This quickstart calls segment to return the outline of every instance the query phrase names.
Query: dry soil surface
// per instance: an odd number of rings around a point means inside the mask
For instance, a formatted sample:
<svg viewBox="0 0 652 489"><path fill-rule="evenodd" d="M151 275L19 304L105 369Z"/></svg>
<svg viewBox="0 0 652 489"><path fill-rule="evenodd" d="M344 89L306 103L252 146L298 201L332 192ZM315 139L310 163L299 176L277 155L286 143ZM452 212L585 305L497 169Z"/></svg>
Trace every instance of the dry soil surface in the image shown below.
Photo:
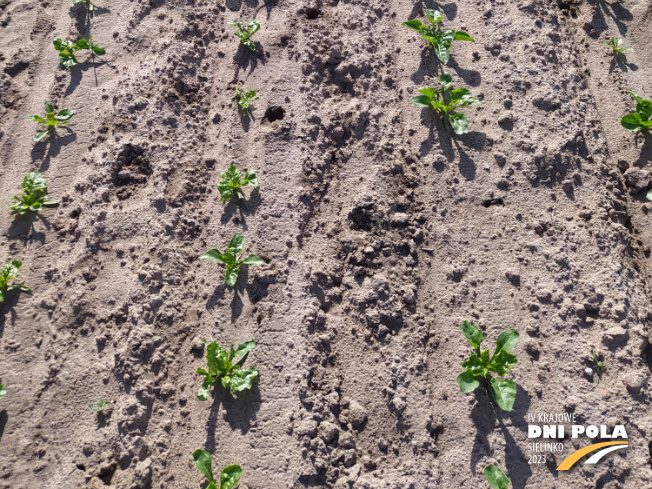
<svg viewBox="0 0 652 489"><path fill-rule="evenodd" d="M22 279L35 293L10 296L0 313L0 379L9 392L0 403L0 488L200 488L203 478L193 465L192 450L204 448L213 454L215 468L237 462L244 468L240 488L431 489L488 487L481 473L487 462L504 468L515 488L652 488L652 461L650 257L652 208L644 198L650 183L651 138L637 137L620 127L620 118L635 107L626 90L652 96L651 1L458 0L454 2L243 0L109 0L91 17L67 0L0 0L0 261L23 260ZM469 31L476 43L456 42L448 68L456 87L470 88L483 104L466 110L471 132L460 137L447 132L432 112L408 103L418 87L435 84L442 67L419 35L400 24L438 6L444 14L444 26ZM557 473L559 461L588 440L565 440L565 451L542 464L528 464L527 413L576 413L583 424L625 425L631 445L601 463ZM501 412L482 390L465 396L454 382L470 349L459 328L464 319L481 327L490 345L507 327L519 330L518 365L507 375L519 385L513 413ZM261 375L253 390L233 397L220 386L207 403L196 400L206 339L230 345L254 338L258 343L244 365L257 367ZM244 268L234 289L223 285L223 267L197 259L208 248L223 248L235 231L246 236L246 251L262 256L265 266ZM17 218L7 207L29 171L43 171L60 206ZM259 169L260 188L247 193L248 205L221 202L214 184L229 164ZM59 66L52 40L87 32L110 53L67 70ZM37 127L26 116L42 112L45 99L76 112L69 127L41 144L32 142ZM240 46L227 22L260 20L255 52ZM260 98L247 113L237 110L233 87L258 90ZM602 42L617 35L636 51L615 61ZM584 375L594 348L608 366L601 378ZM91 406L100 397L111 401L110 417L98 420Z"/></svg>

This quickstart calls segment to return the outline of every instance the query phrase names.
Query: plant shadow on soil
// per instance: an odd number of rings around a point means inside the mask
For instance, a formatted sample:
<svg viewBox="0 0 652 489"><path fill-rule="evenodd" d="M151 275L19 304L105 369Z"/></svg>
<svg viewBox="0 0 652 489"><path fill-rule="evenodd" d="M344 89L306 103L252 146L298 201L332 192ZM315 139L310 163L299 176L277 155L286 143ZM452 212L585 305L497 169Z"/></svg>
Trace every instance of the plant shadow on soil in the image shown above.
<svg viewBox="0 0 652 489"><path fill-rule="evenodd" d="M259 60L262 65L265 65L265 60L266 54L263 47L261 46L259 42L254 42L257 51L253 51L248 47L242 44L239 44L236 53L233 58L235 64L241 69L246 71L248 67L250 75L257 67Z"/></svg>
<svg viewBox="0 0 652 489"><path fill-rule="evenodd" d="M58 156L62 147L76 141L77 137L71 128L67 127L63 127L68 133L67 135L61 136L56 133L56 129L48 136L44 142L36 143L33 147L31 153L31 157L33 161L42 160L39 170L40 172L44 172L48 170L51 158Z"/></svg>
<svg viewBox="0 0 652 489"><path fill-rule="evenodd" d="M93 69L93 73L95 80L95 86L98 86L97 68L109 64L108 60L101 61L96 59L98 57L90 57L92 58L79 63L70 69L70 82L65 92L65 97L70 96L81 83L84 73L90 69Z"/></svg>
<svg viewBox="0 0 652 489"><path fill-rule="evenodd" d="M4 334L4 331L7 319L7 315L9 315L11 325L14 325L18 317L15 308L20 298L21 292L14 291L8 295L5 299L3 303L0 303L0 338L2 338Z"/></svg>
<svg viewBox="0 0 652 489"><path fill-rule="evenodd" d="M610 75L615 69L617 65L622 72L634 71L638 71L638 65L632 63L628 63L626 56L623 52L618 55L614 55L610 63L609 71Z"/></svg>
<svg viewBox="0 0 652 489"><path fill-rule="evenodd" d="M250 303L255 304L268 295L268 288L271 282L262 277L256 276L249 284L249 265L241 265L236 285L230 289L226 284L220 284L209 298L206 305L206 309L210 311L221 304L226 295L227 290L233 290L233 295L230 306L231 310L231 322L234 323L242 314L244 310L244 304L241 295L246 294Z"/></svg>
<svg viewBox="0 0 652 489"><path fill-rule="evenodd" d="M8 421L8 416L6 410L2 410L1 412L0 410L0 442L2 439L2 437L4 433L5 427Z"/></svg>
<svg viewBox="0 0 652 489"><path fill-rule="evenodd" d="M237 395L233 394L219 383L215 384L212 391L212 403L211 408L206 425L206 439L204 449L214 454L216 443L216 429L218 422L218 416L221 405L225 412L223 419L229 424L231 431L239 430L242 435L246 434L252 426L252 422L256 420L256 414L260 408L261 402L261 396L258 384L258 379L255 379L251 390L238 393Z"/></svg>
<svg viewBox="0 0 652 489"><path fill-rule="evenodd" d="M75 20L78 32L90 32L92 19L97 15L110 14L111 10L105 7L95 6L93 11L87 10L85 6L77 4L79 5L72 6L69 12L70 18Z"/></svg>
<svg viewBox="0 0 652 489"><path fill-rule="evenodd" d="M425 0L422 2L417 2L415 3L411 12L407 18L411 20L420 17L425 17L425 11L428 9L438 10L443 13L447 20L454 20L457 15L457 4L453 3L444 4L444 5L432 0ZM426 18L425 22L430 26L429 20Z"/></svg>
<svg viewBox="0 0 652 489"><path fill-rule="evenodd" d="M452 162L458 159L458 167L461 175L468 180L475 180L477 167L474 161L459 143L460 141L473 150L479 151L484 148L486 141L486 134L481 132L473 131L466 134L453 136L444 126L443 122L428 108L424 108L422 112L422 120L429 125L429 137L421 143L420 151L422 156L427 156L431 151L434 145L435 137L435 131L437 131L439 139L440 146L448 162Z"/></svg>
<svg viewBox="0 0 652 489"><path fill-rule="evenodd" d="M506 471L514 489L525 489L528 480L532 475L532 471L525 455L503 421L506 417L511 420L511 426L527 434L527 425L526 418L530 403L530 398L528 394L522 387L517 385L517 393L513 411L508 413L501 410L490 398L483 382L475 392L476 402L471 412L471 417L477 431L471 456L471 471L475 474L478 463L486 456L493 456L487 437L498 425L505 440L505 459Z"/></svg>
<svg viewBox="0 0 652 489"><path fill-rule="evenodd" d="M45 232L38 232L33 224L38 220L43 223L44 226L47 232L51 229L51 225L48 219L37 212L29 212L24 215L16 215L7 232L7 238L10 240L23 240L36 241L43 245L44 245L46 236Z"/></svg>
<svg viewBox="0 0 652 489"><path fill-rule="evenodd" d="M608 29L607 20L608 16L616 25L621 36L624 36L627 31L627 27L623 21L629 21L633 20L633 16L631 12L624 7L621 3L617 2L608 3L606 0L589 0L590 4L595 6L591 23L594 30L598 35L607 30Z"/></svg>
<svg viewBox="0 0 652 489"><path fill-rule="evenodd" d="M248 199L243 200L238 198L236 195L228 201L220 219L222 225L226 225L232 218L235 224L243 226L243 231L247 231L248 227L246 223L246 217L255 215L262 201L260 194L259 187L255 187L251 192ZM239 216L234 215L239 211Z"/></svg>
<svg viewBox="0 0 652 489"><path fill-rule="evenodd" d="M643 144L641 147L641 151L640 156L635 165L641 167L646 166L650 162L652 162L652 134L645 134L645 133L638 137L643 137Z"/></svg>

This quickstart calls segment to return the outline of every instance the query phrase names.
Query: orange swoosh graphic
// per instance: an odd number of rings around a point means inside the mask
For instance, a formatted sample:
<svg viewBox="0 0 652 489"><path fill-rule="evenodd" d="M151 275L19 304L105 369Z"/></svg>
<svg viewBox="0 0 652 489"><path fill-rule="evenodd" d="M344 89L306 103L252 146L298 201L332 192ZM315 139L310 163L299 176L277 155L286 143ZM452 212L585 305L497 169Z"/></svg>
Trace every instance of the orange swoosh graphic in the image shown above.
<svg viewBox="0 0 652 489"><path fill-rule="evenodd" d="M605 442L594 444L588 446L578 450L570 455L558 466L556 470L567 470L571 468L578 460L587 454L597 449L609 446L616 445L625 445L629 443L626 441L617 441L613 442Z"/></svg>

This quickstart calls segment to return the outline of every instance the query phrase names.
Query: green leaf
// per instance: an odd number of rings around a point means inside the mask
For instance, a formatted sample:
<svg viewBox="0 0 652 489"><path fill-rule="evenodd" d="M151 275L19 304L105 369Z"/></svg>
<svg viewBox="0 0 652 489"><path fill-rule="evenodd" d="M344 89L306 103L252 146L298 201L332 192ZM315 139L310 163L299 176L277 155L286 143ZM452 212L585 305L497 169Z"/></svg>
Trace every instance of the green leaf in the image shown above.
<svg viewBox="0 0 652 489"><path fill-rule="evenodd" d="M229 387L232 393L236 393L245 390L251 389L253 379L258 376L258 371L253 368L243 369L238 365L233 367L232 373L228 376L225 376L222 380L224 387Z"/></svg>
<svg viewBox="0 0 652 489"><path fill-rule="evenodd" d="M96 55L100 56L105 54L106 53L105 49L95 45L94 44L91 48L92 52Z"/></svg>
<svg viewBox="0 0 652 489"><path fill-rule="evenodd" d="M497 341L497 345L496 352L503 350L507 352L511 351L518 341L520 336L518 332L514 329L510 329L503 332L498 336Z"/></svg>
<svg viewBox="0 0 652 489"><path fill-rule="evenodd" d="M70 109L64 109L60 111L59 111L55 118L56 120L61 121L67 121L74 115L74 111Z"/></svg>
<svg viewBox="0 0 652 489"><path fill-rule="evenodd" d="M6 387L2 384L0 384L0 400L1 400L6 396L7 392L7 391ZM0 302L2 302L1 292L0 295Z"/></svg>
<svg viewBox="0 0 652 489"><path fill-rule="evenodd" d="M231 346L231 352L229 358L233 365L236 365L243 361L249 352L253 350L256 345L255 340L251 340L246 342L239 344L235 351Z"/></svg>
<svg viewBox="0 0 652 489"><path fill-rule="evenodd" d="M37 115L31 115L33 116L28 116L27 120L35 121L40 123L47 124L47 121L41 117Z"/></svg>
<svg viewBox="0 0 652 489"><path fill-rule="evenodd" d="M233 197L233 189L228 183L224 182L220 182L215 185L220 193L220 197L221 201L227 201Z"/></svg>
<svg viewBox="0 0 652 489"><path fill-rule="evenodd" d="M451 51L450 44L443 42L431 42L435 53L438 59L445 65L447 64L450 58L450 49Z"/></svg>
<svg viewBox="0 0 652 489"><path fill-rule="evenodd" d="M219 489L219 488L215 482L210 482L206 489Z"/></svg>
<svg viewBox="0 0 652 489"><path fill-rule="evenodd" d="M459 103L461 107L464 106L477 105L481 103L479 100L471 96L471 91L466 88L461 88L459 89L454 89L450 91L451 103Z"/></svg>
<svg viewBox="0 0 652 489"><path fill-rule="evenodd" d="M245 239L243 235L239 233L235 233L229 243L228 248L231 251L235 254L242 252L244 248Z"/></svg>
<svg viewBox="0 0 652 489"><path fill-rule="evenodd" d="M250 265L264 265L265 263L261 258L254 254L250 254L246 259L241 262L241 264Z"/></svg>
<svg viewBox="0 0 652 489"><path fill-rule="evenodd" d="M229 465L223 469L220 475L220 489L230 489L236 485L242 473L242 468L238 465Z"/></svg>
<svg viewBox="0 0 652 489"><path fill-rule="evenodd" d="M225 275L225 282L227 286L233 287L235 284L237 280L239 272L239 268L227 268Z"/></svg>
<svg viewBox="0 0 652 489"><path fill-rule="evenodd" d="M448 72L444 72L438 79L439 83L441 84L442 88L444 91L449 90L452 86L452 77Z"/></svg>
<svg viewBox="0 0 652 489"><path fill-rule="evenodd" d="M462 362L462 367L473 373L474 376L486 376L488 363L488 358L484 358L473 353L467 359ZM489 357L486 354L485 357Z"/></svg>
<svg viewBox="0 0 652 489"><path fill-rule="evenodd" d="M422 24L421 21L417 20L410 20L406 21L401 24L403 25L420 33L421 33L421 28Z"/></svg>
<svg viewBox="0 0 652 489"><path fill-rule="evenodd" d="M652 101L648 100L643 100L637 103L636 111L641 115L642 119L647 120L652 116Z"/></svg>
<svg viewBox="0 0 652 489"><path fill-rule="evenodd" d="M652 201L652 188L650 191L649 189L646 195L647 200Z"/></svg>
<svg viewBox="0 0 652 489"><path fill-rule="evenodd" d="M255 187L259 185L259 183L257 179L257 170L251 169L247 169L243 183L243 184Z"/></svg>
<svg viewBox="0 0 652 489"><path fill-rule="evenodd" d="M409 101L418 107L432 107L431 100L427 95L417 95L419 96L412 97Z"/></svg>
<svg viewBox="0 0 652 489"><path fill-rule="evenodd" d="M493 489L508 489L510 482L503 471L492 464L486 466L483 473L487 481Z"/></svg>
<svg viewBox="0 0 652 489"><path fill-rule="evenodd" d="M197 397L200 401L207 401L209 397L210 393L210 389L212 385L214 385L215 381L207 377L201 385L198 392Z"/></svg>
<svg viewBox="0 0 652 489"><path fill-rule="evenodd" d="M65 50L60 52L59 56L59 60L62 65L67 68L69 68L78 64L78 61L72 52L70 52Z"/></svg>
<svg viewBox="0 0 652 489"><path fill-rule="evenodd" d="M624 128L632 131L637 132L643 129L643 120L640 114L635 112L625 115L621 120L621 124Z"/></svg>
<svg viewBox="0 0 652 489"><path fill-rule="evenodd" d="M465 41L474 42L474 39L467 33L463 31L455 31L455 33L453 39L455 41Z"/></svg>
<svg viewBox="0 0 652 489"><path fill-rule="evenodd" d="M510 369L517 365L517 359L516 355L509 353L504 350L499 350L494 356L490 365L488 369L494 372L500 376L504 376Z"/></svg>
<svg viewBox="0 0 652 489"><path fill-rule="evenodd" d="M480 329L479 329L468 321L464 321L462 325L462 330L465 337L471 345L472 347L477 349L483 340L483 335Z"/></svg>
<svg viewBox="0 0 652 489"><path fill-rule="evenodd" d="M224 262L223 256L221 252L217 249L211 249L199 257L199 259L215 262Z"/></svg>
<svg viewBox="0 0 652 489"><path fill-rule="evenodd" d="M39 142L48 134L49 134L50 129L45 131L41 131L37 132L37 134L34 139L35 142Z"/></svg>
<svg viewBox="0 0 652 489"><path fill-rule="evenodd" d="M198 449L193 452L193 457L195 464L200 472L205 475L209 482L214 482L214 478L212 468L212 459L211 455L207 452L201 449Z"/></svg>
<svg viewBox="0 0 652 489"><path fill-rule="evenodd" d="M640 96L636 95L633 91L629 91L626 93L628 93L634 98L637 103L639 103L643 100Z"/></svg>
<svg viewBox="0 0 652 489"><path fill-rule="evenodd" d="M431 9L427 9L426 11L426 15L433 25L435 25L440 22L443 18L443 15L437 10Z"/></svg>
<svg viewBox="0 0 652 489"><path fill-rule="evenodd" d="M471 371L467 370L459 375L456 379L462 393L469 393L473 391L481 384L476 380L474 375Z"/></svg>
<svg viewBox="0 0 652 489"><path fill-rule="evenodd" d="M468 133L468 122L464 114L449 114L448 117L452 128L455 133L459 135Z"/></svg>
<svg viewBox="0 0 652 489"><path fill-rule="evenodd" d="M231 362L229 360L229 353L216 342L214 341L207 346L207 352L206 356L210 375L215 376L222 376L227 374L231 370L232 366Z"/></svg>
<svg viewBox="0 0 652 489"><path fill-rule="evenodd" d="M492 378L490 382L491 386L491 390L495 400L501 409L508 412L512 410L517 391L516 385L514 381L497 379Z"/></svg>
<svg viewBox="0 0 652 489"><path fill-rule="evenodd" d="M5 296L4 298L4 294L1 288L0 290L0 303L4 302Z"/></svg>
<svg viewBox="0 0 652 489"><path fill-rule="evenodd" d="M50 102L46 101L44 103L46 113L53 113L54 111L54 107Z"/></svg>

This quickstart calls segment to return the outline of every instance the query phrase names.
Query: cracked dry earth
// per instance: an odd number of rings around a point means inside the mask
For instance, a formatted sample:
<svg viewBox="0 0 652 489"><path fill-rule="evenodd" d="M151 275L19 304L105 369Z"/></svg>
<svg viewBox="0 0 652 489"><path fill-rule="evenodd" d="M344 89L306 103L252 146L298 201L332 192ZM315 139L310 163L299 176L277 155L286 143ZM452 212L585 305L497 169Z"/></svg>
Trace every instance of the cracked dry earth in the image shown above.
<svg viewBox="0 0 652 489"><path fill-rule="evenodd" d="M0 403L0 488L200 488L203 480L192 461L192 451L201 447L212 453L215 468L238 462L244 468L240 488L426 489L488 487L481 473L487 462L503 468L516 488L652 488L650 245L650 205L644 199L650 183L651 141L621 129L620 118L634 107L626 89L650 96L652 4L647 0L557 2L552 0L461 0L439 4L445 27L467 30L477 42L455 44L448 69L456 86L470 88L483 104L466 110L470 134L452 136L432 113L408 103L418 87L435 85L441 68L424 42L400 23L423 15L433 2L392 1L118 0L107 2L90 20L67 0L0 0L0 196L0 261L22 259L21 278L35 294L10 297L0 312L0 379L9 392ZM625 424L631 446L599 464L557 473L557 464L586 440L565 440L565 451L543 464L528 464L527 413L576 413L583 424ZM519 330L518 365L507 375L519 385L513 413L501 412L483 392L461 394L455 380L469 349L459 327L465 319L482 328L490 344L507 327ZM252 338L258 343L246 362L261 372L253 390L234 397L217 387L208 403L196 400L204 352L200 338L233 345ZM223 248L235 231L245 235L246 250L264 258L265 266L244 268L234 289L223 286L223 267L197 259L207 248ZM15 219L7 206L29 171L43 171L60 206ZM68 70L60 68L51 40L91 29L95 41L111 53ZM214 184L229 164L259 169L260 189L248 192L249 206L221 202ZM39 145L32 142L37 127L25 117L42 111L44 99L76 112L68 129ZM239 44L226 22L260 20L256 53ZM249 113L238 112L233 87L257 90L261 98ZM620 36L636 51L615 62L602 44L610 36ZM585 376L594 348L608 365L602 378ZM111 417L99 423L91 406L100 397L111 401Z"/></svg>

